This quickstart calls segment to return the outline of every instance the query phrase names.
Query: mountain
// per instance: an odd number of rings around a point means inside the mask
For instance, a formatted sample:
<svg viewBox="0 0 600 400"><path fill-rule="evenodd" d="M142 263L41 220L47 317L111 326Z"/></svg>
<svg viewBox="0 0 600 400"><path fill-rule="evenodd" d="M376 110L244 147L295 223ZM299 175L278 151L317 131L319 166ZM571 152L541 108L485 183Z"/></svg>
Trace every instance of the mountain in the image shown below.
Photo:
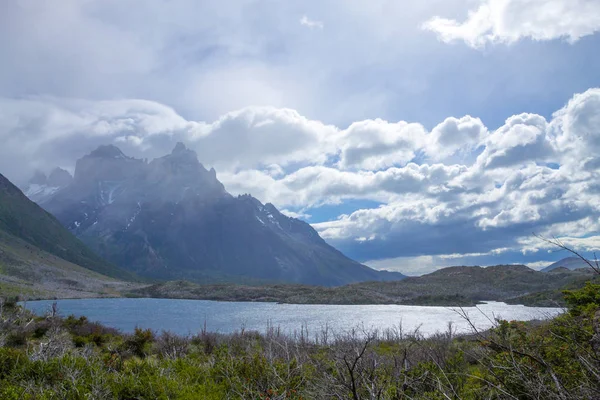
<svg viewBox="0 0 600 400"><path fill-rule="evenodd" d="M53 197L59 190L68 186L72 182L73 178L69 172L60 168L55 168L48 177L42 171L36 171L34 175L23 190L26 196L31 200L39 204L43 204Z"/></svg>
<svg viewBox="0 0 600 400"><path fill-rule="evenodd" d="M554 270L558 268L565 268L571 270L586 268L590 268L588 264L579 257L567 257L556 262L548 266L541 270L543 272L549 272Z"/></svg>
<svg viewBox="0 0 600 400"><path fill-rule="evenodd" d="M29 199L5 177L0 174L0 292L4 294L12 293L27 297L45 297L58 295L72 297L79 297L87 294L96 296L113 291L122 282L116 282L114 278L129 278L130 274L101 259L66 229L62 225L58 220Z"/></svg>
<svg viewBox="0 0 600 400"><path fill-rule="evenodd" d="M242 282L247 283L286 282L332 286L361 281L401 279L401 274L378 272L348 258L325 242L309 224L282 214L271 204L263 204L250 195L231 196L218 180L214 169L208 170L200 163L195 152L178 143L170 154L148 162L126 156L115 145L102 146L77 161L73 181L66 187L56 192L42 205L97 253L118 265L142 276L161 279L185 279L200 282Z"/></svg>

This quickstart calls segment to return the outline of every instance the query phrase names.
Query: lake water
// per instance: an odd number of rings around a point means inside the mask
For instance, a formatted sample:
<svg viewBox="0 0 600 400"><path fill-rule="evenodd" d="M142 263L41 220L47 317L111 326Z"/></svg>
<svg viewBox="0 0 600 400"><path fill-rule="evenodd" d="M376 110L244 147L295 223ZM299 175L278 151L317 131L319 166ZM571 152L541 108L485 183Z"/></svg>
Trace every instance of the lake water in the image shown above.
<svg viewBox="0 0 600 400"><path fill-rule="evenodd" d="M358 327L382 329L397 328L401 323L404 333L418 328L425 335L446 331L450 321L459 332L469 331L468 323L457 312L458 308L390 305L305 305L245 302L223 302L196 300L119 298L115 299L87 299L57 300L59 313L64 316L70 315L85 316L89 319L130 333L137 326L158 331L166 330L179 334L193 334L199 332L205 324L210 332L231 333L240 329L264 331L270 326L277 327L289 334L298 333L304 327L308 329L309 335L313 336L326 326L332 331L340 333ZM557 308L539 308L493 302L463 309L479 329L489 328L495 318L518 320L546 319L557 315L564 310ZM24 306L41 316L48 311L53 300L27 302Z"/></svg>

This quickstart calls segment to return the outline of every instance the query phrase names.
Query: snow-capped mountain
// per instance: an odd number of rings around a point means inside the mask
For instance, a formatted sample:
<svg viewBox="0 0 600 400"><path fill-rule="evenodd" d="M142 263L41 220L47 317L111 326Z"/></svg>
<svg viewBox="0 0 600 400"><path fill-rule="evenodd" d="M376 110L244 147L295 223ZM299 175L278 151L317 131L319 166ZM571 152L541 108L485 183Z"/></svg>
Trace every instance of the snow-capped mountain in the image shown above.
<svg viewBox="0 0 600 400"><path fill-rule="evenodd" d="M60 168L55 168L48 177L42 171L37 171L31 179L23 190L27 197L37 203L42 204L48 201L58 191L66 187L72 182L73 178L69 172Z"/></svg>
<svg viewBox="0 0 600 400"><path fill-rule="evenodd" d="M214 169L208 170L198 161L196 153L179 143L169 155L148 162L126 156L115 146L102 146L77 161L73 180L70 184L54 192L42 205L82 240L104 257L122 267L144 276L165 279L188 279L200 282L217 281L260 282L291 282L312 284L335 285L361 281L400 279L402 275L384 274L351 260L325 242L311 226L304 222L281 214L272 204L264 204L249 195L231 196L217 178Z"/></svg>

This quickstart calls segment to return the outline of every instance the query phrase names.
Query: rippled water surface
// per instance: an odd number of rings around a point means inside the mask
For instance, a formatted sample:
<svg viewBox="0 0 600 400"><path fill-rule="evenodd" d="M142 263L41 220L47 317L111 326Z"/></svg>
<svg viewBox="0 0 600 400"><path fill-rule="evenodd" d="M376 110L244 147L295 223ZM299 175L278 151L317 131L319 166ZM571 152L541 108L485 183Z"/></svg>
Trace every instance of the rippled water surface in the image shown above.
<svg viewBox="0 0 600 400"><path fill-rule="evenodd" d="M468 330L468 324L453 307L406 306L394 305L293 305L287 304L164 299L138 299L121 298L117 299L81 299L57 301L60 314L82 316L129 333L137 326L158 331L166 330L181 334L197 333L205 324L208 330L223 333L230 333L241 329L265 331L268 326L278 327L285 332L292 334L306 327L312 336L326 326L333 331L342 332L357 327L384 329L397 327L401 324L405 332L418 328L425 335L447 330L448 322L452 322L457 330L463 332ZM489 328L495 318L511 320L526 320L550 318L562 312L560 308L538 308L494 302L490 302L476 307L468 307L463 309L478 328ZM48 311L53 301L28 301L25 306L40 316Z"/></svg>

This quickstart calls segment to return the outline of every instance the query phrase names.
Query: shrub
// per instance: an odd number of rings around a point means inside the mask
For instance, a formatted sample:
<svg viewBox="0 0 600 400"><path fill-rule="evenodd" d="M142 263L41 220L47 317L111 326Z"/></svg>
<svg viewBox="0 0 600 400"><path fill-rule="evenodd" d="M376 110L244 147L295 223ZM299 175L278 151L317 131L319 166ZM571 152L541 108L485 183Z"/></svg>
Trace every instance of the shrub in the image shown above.
<svg viewBox="0 0 600 400"><path fill-rule="evenodd" d="M150 349L150 346L154 339L154 333L149 329L144 330L136 326L133 335L128 336L124 343L125 349L138 357L143 358L147 355Z"/></svg>

